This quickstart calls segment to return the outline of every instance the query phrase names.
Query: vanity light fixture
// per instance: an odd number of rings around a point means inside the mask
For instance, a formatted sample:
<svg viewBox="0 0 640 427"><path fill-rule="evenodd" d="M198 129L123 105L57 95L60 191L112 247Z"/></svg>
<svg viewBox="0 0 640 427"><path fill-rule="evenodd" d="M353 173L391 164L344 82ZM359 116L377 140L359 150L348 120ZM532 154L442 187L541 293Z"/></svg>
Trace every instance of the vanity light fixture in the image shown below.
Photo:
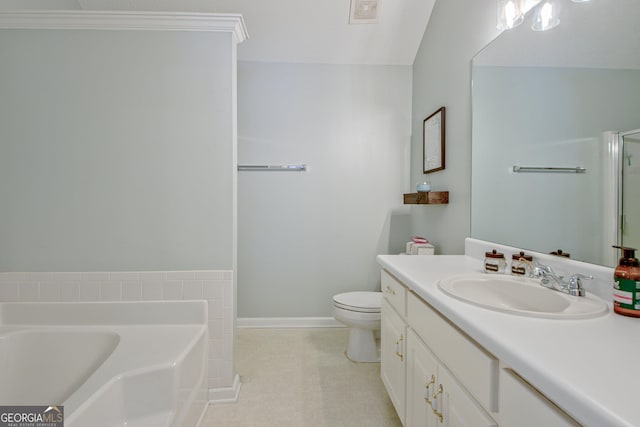
<svg viewBox="0 0 640 427"><path fill-rule="evenodd" d="M497 29L501 30L505 30L514 28L522 23L526 14L531 10L535 9L531 28L535 31L545 31L554 28L560 24L560 0L498 0L497 5ZM575 3L583 3L591 0L570 0Z"/></svg>

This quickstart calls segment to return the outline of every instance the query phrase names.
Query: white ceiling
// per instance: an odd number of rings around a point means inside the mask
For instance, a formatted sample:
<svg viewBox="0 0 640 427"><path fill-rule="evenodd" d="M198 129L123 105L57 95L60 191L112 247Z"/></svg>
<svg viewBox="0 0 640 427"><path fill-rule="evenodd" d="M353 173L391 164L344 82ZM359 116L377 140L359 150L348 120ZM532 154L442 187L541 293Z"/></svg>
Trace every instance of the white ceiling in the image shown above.
<svg viewBox="0 0 640 427"><path fill-rule="evenodd" d="M408 65L413 63L433 7L435 0L379 0L378 23L349 24L350 0L116 0L0 0L0 9L57 9L167 11L218 13L242 13L248 29L249 39L238 46L238 59L254 61L347 64Z"/></svg>

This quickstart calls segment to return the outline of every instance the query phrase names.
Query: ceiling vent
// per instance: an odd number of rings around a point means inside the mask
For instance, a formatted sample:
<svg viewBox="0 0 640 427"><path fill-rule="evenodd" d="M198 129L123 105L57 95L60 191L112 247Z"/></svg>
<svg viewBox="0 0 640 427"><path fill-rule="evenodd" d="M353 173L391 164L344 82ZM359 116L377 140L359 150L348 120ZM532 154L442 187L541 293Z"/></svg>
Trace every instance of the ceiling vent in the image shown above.
<svg viewBox="0 0 640 427"><path fill-rule="evenodd" d="M378 23L379 0L351 0L350 15L349 24L369 23Z"/></svg>

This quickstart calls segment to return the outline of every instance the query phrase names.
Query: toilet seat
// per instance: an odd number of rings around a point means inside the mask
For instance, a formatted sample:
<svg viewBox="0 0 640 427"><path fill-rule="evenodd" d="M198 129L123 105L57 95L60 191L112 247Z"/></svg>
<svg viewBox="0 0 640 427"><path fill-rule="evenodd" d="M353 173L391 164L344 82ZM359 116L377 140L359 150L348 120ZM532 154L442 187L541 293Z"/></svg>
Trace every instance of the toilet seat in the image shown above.
<svg viewBox="0 0 640 427"><path fill-rule="evenodd" d="M362 291L360 292L349 292L338 294L333 297L334 306L345 310L363 313L380 313L381 309L382 292L366 292Z"/></svg>

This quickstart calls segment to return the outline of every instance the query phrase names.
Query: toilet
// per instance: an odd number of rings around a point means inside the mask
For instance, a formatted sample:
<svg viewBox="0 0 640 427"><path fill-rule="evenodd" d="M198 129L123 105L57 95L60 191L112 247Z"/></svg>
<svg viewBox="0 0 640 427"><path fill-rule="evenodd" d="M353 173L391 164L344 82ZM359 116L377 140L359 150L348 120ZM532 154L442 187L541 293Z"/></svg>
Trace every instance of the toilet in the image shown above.
<svg viewBox="0 0 640 427"><path fill-rule="evenodd" d="M382 292L348 292L335 295L333 299L333 317L350 328L346 356L351 360L357 362L380 362L379 345L376 341L376 336L379 332L381 321L381 310Z"/></svg>

